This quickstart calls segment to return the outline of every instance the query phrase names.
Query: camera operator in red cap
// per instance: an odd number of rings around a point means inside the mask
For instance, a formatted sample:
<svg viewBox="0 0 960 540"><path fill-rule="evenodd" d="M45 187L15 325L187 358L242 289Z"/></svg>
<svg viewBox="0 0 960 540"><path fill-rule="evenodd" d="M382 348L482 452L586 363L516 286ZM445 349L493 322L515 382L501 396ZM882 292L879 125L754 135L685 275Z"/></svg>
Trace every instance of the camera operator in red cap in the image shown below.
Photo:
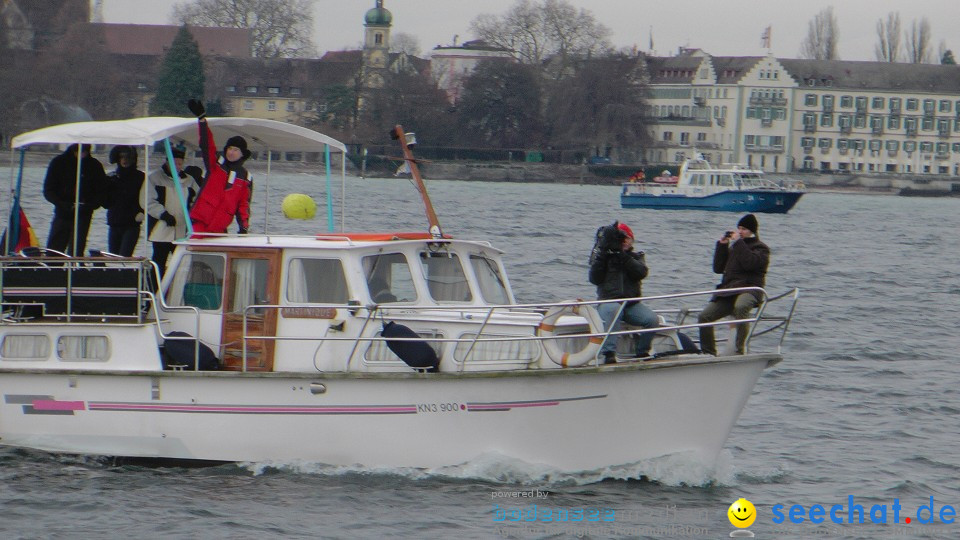
<svg viewBox="0 0 960 540"><path fill-rule="evenodd" d="M716 243L713 264L713 272L724 275L717 289L728 289L753 286L764 287L765 276L769 263L769 247L757 238L758 222L754 214L747 214L738 222L736 231L729 231ZM763 298L761 292L724 293L722 291L715 294L698 316L698 323L707 323L716 321L731 314L735 319L746 319ZM700 348L705 353L717 355L713 326L700 327ZM748 322L737 325L736 340L736 354L744 354Z"/></svg>
<svg viewBox="0 0 960 540"><path fill-rule="evenodd" d="M634 235L629 226L621 223L615 223L598 231L598 244L592 257L589 273L589 281L597 287L598 300L637 298L641 296L641 282L648 274L644 253L633 251ZM622 321L644 328L653 328L658 326L658 319L654 311L637 300L632 300L625 303L613 302L598 305L598 311L607 330L613 332L621 331ZM600 351L605 364L616 363L617 335L609 335L603 344ZM637 357L648 357L653 332L638 335ZM619 311L621 317L615 317Z"/></svg>

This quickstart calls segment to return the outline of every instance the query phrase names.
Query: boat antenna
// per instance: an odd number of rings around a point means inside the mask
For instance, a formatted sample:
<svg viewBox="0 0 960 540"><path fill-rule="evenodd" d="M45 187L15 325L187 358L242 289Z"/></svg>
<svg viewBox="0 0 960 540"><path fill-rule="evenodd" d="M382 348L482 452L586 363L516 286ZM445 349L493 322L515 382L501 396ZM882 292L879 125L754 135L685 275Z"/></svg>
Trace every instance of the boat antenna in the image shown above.
<svg viewBox="0 0 960 540"><path fill-rule="evenodd" d="M420 194L423 201L429 224L429 233L436 239L441 239L443 236L439 222L424 184L418 168L417 161L413 156L412 149L416 144L415 133L405 133L401 125L396 125L390 133L391 139L400 141L405 161L411 172L415 187Z"/></svg>

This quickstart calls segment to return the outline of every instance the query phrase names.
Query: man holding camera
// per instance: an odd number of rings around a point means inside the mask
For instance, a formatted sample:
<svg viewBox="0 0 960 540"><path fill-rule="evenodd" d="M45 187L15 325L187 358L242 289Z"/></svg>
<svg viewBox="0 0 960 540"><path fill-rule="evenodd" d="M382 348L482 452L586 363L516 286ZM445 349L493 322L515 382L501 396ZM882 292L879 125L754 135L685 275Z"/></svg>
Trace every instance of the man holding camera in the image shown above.
<svg viewBox="0 0 960 540"><path fill-rule="evenodd" d="M616 223L601 230L602 239L589 269L589 281L597 287L598 300L634 298L641 296L641 281L648 273L644 253L633 251L634 235L631 229L626 224ZM654 328L658 326L658 318L652 310L637 300L633 300L625 303L613 302L598 305L598 311L608 331L619 332L623 321L644 328ZM599 351L604 358L604 364L616 363L617 335L609 335ZM650 332L638 335L637 354L638 358L648 356L654 333Z"/></svg>
<svg viewBox="0 0 960 540"><path fill-rule="evenodd" d="M729 289L754 286L763 288L769 261L769 247L757 238L758 222L754 214L747 214L738 222L736 231L729 231L716 243L713 264L713 272L724 275L717 289ZM716 321L731 314L735 319L748 319L751 311L762 299L762 293L755 291L738 293L716 293L699 315L698 322L702 324ZM717 355L713 325L700 328L700 347L702 352ZM737 325L736 340L736 354L744 354L748 322Z"/></svg>

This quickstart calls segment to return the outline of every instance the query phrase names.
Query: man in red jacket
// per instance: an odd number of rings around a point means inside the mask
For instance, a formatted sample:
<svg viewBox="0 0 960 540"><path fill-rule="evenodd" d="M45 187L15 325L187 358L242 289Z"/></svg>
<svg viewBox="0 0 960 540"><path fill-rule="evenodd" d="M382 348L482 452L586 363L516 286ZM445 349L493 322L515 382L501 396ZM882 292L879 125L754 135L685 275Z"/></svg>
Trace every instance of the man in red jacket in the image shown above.
<svg viewBox="0 0 960 540"><path fill-rule="evenodd" d="M237 216L240 234L245 234L249 226L249 211L252 186L252 177L242 165L251 155L244 137L236 136L229 138L223 149L223 154L218 160L215 142L206 120L205 109L199 100L190 100L187 107L198 117L199 144L207 174L204 184L190 213L194 232L225 233L230 222Z"/></svg>

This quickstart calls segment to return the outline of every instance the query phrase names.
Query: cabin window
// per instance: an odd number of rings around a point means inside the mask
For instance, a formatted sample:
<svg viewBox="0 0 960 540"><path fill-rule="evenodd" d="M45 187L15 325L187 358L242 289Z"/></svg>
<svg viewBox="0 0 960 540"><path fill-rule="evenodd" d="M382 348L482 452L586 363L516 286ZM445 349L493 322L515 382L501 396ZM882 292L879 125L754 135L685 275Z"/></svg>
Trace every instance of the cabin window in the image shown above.
<svg viewBox="0 0 960 540"><path fill-rule="evenodd" d="M182 258L177 268L175 276L168 290L166 301L170 306L191 306L206 310L218 310L221 305L225 263L223 255L214 254L190 253Z"/></svg>
<svg viewBox="0 0 960 540"><path fill-rule="evenodd" d="M109 357L109 343L106 336L63 335L58 338L57 345L57 354L60 359L64 361L106 361Z"/></svg>
<svg viewBox="0 0 960 540"><path fill-rule="evenodd" d="M469 302L473 299L460 259L456 254L441 252L421 252L420 257L423 276L427 284L431 297L438 302Z"/></svg>
<svg viewBox="0 0 960 540"><path fill-rule="evenodd" d="M731 175L720 175L719 180L719 185L724 186L733 186L734 184L733 179Z"/></svg>
<svg viewBox="0 0 960 540"><path fill-rule="evenodd" d="M371 300L376 303L415 302L418 297L410 269L406 259L403 254L398 253L364 256L363 261L364 272Z"/></svg>
<svg viewBox="0 0 960 540"><path fill-rule="evenodd" d="M296 258L290 260L287 275L287 298L288 302L302 303L346 304L349 297L347 284L341 261L337 259L318 259Z"/></svg>
<svg viewBox="0 0 960 540"><path fill-rule="evenodd" d="M50 343L47 335L39 334L9 334L3 337L2 345L0 345L0 355L6 360L26 360L45 359L49 357L50 349Z"/></svg>
<svg viewBox="0 0 960 540"><path fill-rule="evenodd" d="M479 284L481 294L484 300L490 304L503 305L510 303L507 287L498 265L496 261L483 255L470 255L470 262Z"/></svg>
<svg viewBox="0 0 960 540"><path fill-rule="evenodd" d="M226 299L226 312L237 314L243 314L248 306L272 303L267 291L270 263L269 259L239 258L231 258L230 265L230 278L229 289ZM260 312L259 308L253 312Z"/></svg>

